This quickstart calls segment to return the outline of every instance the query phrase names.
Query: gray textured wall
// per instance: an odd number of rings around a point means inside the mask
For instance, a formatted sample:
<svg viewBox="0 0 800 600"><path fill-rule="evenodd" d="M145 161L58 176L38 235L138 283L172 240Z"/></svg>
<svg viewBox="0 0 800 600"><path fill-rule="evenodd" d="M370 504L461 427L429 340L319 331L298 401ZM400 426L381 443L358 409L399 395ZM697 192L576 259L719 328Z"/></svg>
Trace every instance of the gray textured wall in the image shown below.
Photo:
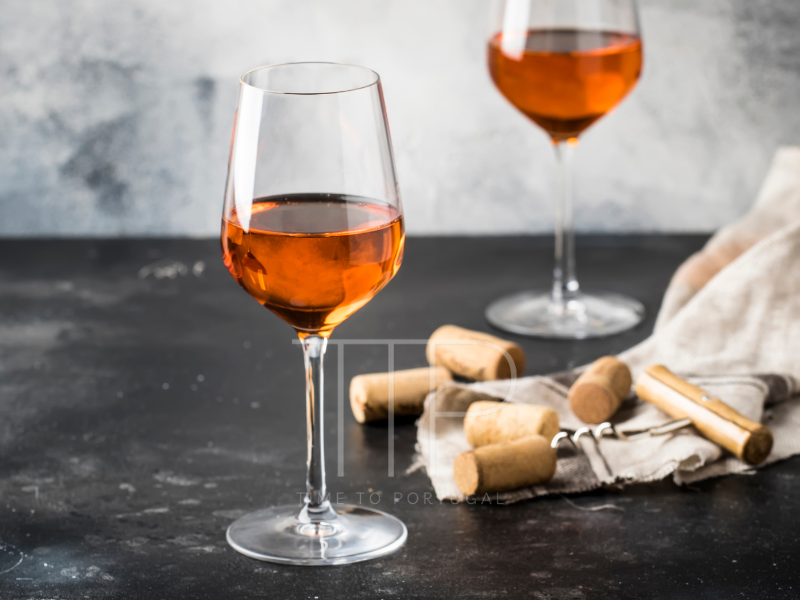
<svg viewBox="0 0 800 600"><path fill-rule="evenodd" d="M365 64L383 76L409 230L413 233L543 232L553 226L553 159L546 139L495 92L484 67L487 0L234 0L212 2L192 0L3 0L0 16L0 235L217 235L238 75L260 64L297 60L327 60ZM615 112L587 133L579 155L578 227L598 231L692 231L712 229L740 215L752 201L776 145L800 141L800 1L789 0L644 0L645 73L637 89Z"/></svg>

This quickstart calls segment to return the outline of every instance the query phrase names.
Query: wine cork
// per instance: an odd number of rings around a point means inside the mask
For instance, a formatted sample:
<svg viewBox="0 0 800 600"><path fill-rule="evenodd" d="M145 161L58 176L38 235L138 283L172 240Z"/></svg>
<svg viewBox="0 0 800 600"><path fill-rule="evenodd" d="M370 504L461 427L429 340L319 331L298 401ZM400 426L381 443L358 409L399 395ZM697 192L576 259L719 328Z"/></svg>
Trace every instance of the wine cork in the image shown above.
<svg viewBox="0 0 800 600"><path fill-rule="evenodd" d="M519 377L523 374L525 365L525 354L520 346L512 342L495 337L485 333L473 331L451 325L440 326L430 337L426 349L427 361L432 365L447 367L452 373L472 380L483 381ZM513 372L505 353L509 355L514 366Z"/></svg>
<svg viewBox="0 0 800 600"><path fill-rule="evenodd" d="M599 423L609 420L616 412L630 391L632 380L631 372L626 364L611 356L605 356L593 362L587 370L582 373L569 390L568 398L571 410L581 421L588 423Z"/></svg>
<svg viewBox="0 0 800 600"><path fill-rule="evenodd" d="M556 469L556 451L550 447L550 441L541 436L536 435L512 441L484 446L462 453L456 457L454 464L454 477L459 490L466 495L482 494L508 491L522 487L543 484L551 479Z"/></svg>
<svg viewBox="0 0 800 600"><path fill-rule="evenodd" d="M394 414L400 416L414 416L422 413L424 400L430 391L439 387L444 383L453 380L450 372L444 367L425 367L415 369L394 371ZM361 374L353 378L350 387L350 399L353 415L359 423L389 419L389 396L390 382L389 373Z"/></svg>
<svg viewBox="0 0 800 600"><path fill-rule="evenodd" d="M464 421L464 428L467 440L474 447L480 447L492 444L512 441L534 435L540 435L549 441L560 430L558 415L554 410L541 406L489 401L478 401L471 404L467 411Z"/></svg>

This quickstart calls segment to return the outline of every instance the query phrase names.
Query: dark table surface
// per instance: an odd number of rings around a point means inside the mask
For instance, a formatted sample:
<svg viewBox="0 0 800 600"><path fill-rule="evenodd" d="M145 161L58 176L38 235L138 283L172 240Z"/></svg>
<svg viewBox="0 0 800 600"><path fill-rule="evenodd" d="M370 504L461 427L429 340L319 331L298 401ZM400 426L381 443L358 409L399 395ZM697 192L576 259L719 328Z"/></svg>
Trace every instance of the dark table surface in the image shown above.
<svg viewBox="0 0 800 600"><path fill-rule="evenodd" d="M296 502L304 484L305 446L302 359L291 329L248 297L225 272L215 240L138 240L130 241L2 241L0 249L0 598L289 599L474 598L800 598L797 560L800 555L800 461L794 458L749 476L731 476L680 489L668 481L565 498L553 497L511 505L455 505L428 500L432 489L424 472L405 473L413 461L415 430L412 421L398 423L394 431L395 475L389 477L387 425L358 426L346 406L343 439L337 439L337 348L329 349L326 387L329 489L350 502L371 503L402 518L410 530L406 546L391 557L346 567L316 568L279 566L242 557L225 544L226 525L244 512L275 504ZM489 331L482 310L492 298L531 285L548 286L551 263L550 240L541 238L411 238L401 272L389 286L334 334L336 339L424 338L444 322ZM672 271L705 240L697 235L582 239L579 248L580 276L585 287L602 286L639 297L648 309L648 321L631 332L601 341L549 342L517 338L529 355L529 374L562 370L629 347L647 336ZM354 374L386 370L385 345L347 346L344 362L345 387ZM425 365L423 348L412 346L397 348L397 368ZM610 503L622 510L585 510ZM338 477L340 441L344 476Z"/></svg>

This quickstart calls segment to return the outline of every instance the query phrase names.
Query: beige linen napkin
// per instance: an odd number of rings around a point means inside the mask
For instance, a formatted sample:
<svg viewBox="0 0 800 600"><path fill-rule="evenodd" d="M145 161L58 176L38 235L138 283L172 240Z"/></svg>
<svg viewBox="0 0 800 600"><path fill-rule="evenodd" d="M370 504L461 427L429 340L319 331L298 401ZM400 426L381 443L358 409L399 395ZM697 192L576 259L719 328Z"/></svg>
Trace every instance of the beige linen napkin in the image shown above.
<svg viewBox="0 0 800 600"><path fill-rule="evenodd" d="M701 252L687 260L670 282L653 336L619 356L630 365L635 377L650 364L661 363L729 403L748 418L765 423L772 429L776 442L766 464L800 453L800 260L800 148L780 148L753 210L739 221L719 231ZM560 455L556 476L546 485L498 495L501 500L512 501L551 493L585 491L606 485L650 481L671 475L678 484L752 469L689 429L665 436L625 442L604 438L598 446L587 440L582 445L584 452ZM550 406L559 413L562 427L573 430L583 425L570 413L566 399L567 388L581 370L549 376L448 386L429 396L418 424L418 464L427 470L439 499L464 499L453 481L452 468L455 455L470 448L463 433L463 414L478 392L509 401ZM667 422L671 419L654 407L630 397L614 420L623 431L638 431Z"/></svg>

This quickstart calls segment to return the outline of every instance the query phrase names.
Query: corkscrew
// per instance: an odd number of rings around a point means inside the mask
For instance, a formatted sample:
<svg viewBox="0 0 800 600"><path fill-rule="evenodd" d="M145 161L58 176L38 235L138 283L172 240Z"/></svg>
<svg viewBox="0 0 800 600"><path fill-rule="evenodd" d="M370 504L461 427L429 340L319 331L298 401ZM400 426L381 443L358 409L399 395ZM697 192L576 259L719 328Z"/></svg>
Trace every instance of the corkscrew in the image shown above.
<svg viewBox="0 0 800 600"><path fill-rule="evenodd" d="M641 438L665 435L690 426L694 427L700 435L728 450L744 462L751 465L759 464L769 455L773 442L771 431L765 426L748 419L718 398L677 376L662 365L652 365L636 381L636 393L639 398L654 405L676 419L666 424L626 434L620 431L610 422L603 422L595 428L584 426L574 431L562 430L552 438L551 447L557 450L565 441L576 450L581 450L580 439L587 437L597 443L604 437L612 436L621 441L633 441Z"/></svg>
<svg viewBox="0 0 800 600"><path fill-rule="evenodd" d="M572 432L568 430L562 430L554 436L551 442L551 447L557 450L565 439L574 450L580 450L579 440L586 435L597 444L603 437L612 436L621 441L634 441L645 436L651 437L664 435L693 425L692 419L686 418L669 422L663 425L627 434L620 431L610 422L604 422L593 429L589 426L584 426Z"/></svg>

